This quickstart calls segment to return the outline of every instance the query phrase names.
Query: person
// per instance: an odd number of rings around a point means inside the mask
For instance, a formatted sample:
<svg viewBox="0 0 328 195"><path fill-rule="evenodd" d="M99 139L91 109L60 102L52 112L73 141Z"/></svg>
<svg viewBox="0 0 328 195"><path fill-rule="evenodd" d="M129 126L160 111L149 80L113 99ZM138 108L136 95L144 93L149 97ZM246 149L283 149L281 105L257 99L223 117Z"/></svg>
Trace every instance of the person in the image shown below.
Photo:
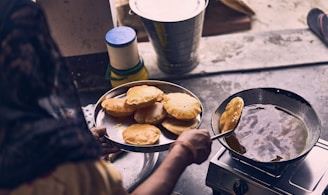
<svg viewBox="0 0 328 195"><path fill-rule="evenodd" d="M15 194L33 195L38 194L68 194L72 195L95 194L99 195L106 194L129 194L122 186L121 174L111 164L106 162L101 156L119 150L105 141L103 136L105 132L101 127L90 130L87 126L81 107L78 94L65 61L51 35L44 12L38 3L27 0L0 0L0 7L0 129L0 195ZM171 147L166 157L158 168L130 194L170 194L184 169L193 163L200 164L207 159L211 150L211 141L208 130L203 129L193 129L180 135Z"/></svg>

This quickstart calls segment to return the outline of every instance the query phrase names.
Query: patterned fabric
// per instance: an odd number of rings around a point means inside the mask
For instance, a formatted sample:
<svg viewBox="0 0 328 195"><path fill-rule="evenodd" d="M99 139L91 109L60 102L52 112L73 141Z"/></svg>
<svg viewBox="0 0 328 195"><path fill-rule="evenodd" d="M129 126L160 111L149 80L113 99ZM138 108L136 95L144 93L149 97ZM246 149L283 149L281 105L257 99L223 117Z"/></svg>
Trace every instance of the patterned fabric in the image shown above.
<svg viewBox="0 0 328 195"><path fill-rule="evenodd" d="M39 5L29 0L0 0L0 7L0 125L0 188L7 189L13 188L25 182L30 181L48 172L63 163L91 159L98 159L100 152L100 146L95 141L86 124L77 93L69 71L62 57L56 44L51 36L45 16Z"/></svg>
<svg viewBox="0 0 328 195"><path fill-rule="evenodd" d="M95 104L90 104L88 105L87 105L83 107L82 108L84 115L86 121L88 126L90 129L94 127L95 127L94 121L93 116L94 118L94 114L93 113L95 108Z"/></svg>

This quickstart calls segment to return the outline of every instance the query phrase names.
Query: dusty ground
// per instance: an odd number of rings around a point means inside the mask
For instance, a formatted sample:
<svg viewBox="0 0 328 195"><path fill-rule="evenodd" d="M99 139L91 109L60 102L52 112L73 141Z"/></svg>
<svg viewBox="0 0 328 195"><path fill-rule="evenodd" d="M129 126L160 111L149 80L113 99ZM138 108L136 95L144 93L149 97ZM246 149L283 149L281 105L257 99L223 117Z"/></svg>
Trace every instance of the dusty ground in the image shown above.
<svg viewBox="0 0 328 195"><path fill-rule="evenodd" d="M275 0L271 1L255 0L245 0L256 13L257 14L253 17L252 26L252 31L257 31L280 30L287 29L308 28L306 20L306 17L309 10L316 7L328 13L328 0Z"/></svg>

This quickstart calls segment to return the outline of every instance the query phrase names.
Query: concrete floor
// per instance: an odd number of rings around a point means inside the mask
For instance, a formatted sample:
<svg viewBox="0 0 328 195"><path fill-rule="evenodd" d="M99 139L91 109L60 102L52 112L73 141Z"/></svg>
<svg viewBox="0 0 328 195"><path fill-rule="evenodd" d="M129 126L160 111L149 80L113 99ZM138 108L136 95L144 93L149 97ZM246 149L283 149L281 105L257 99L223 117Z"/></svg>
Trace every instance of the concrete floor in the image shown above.
<svg viewBox="0 0 328 195"><path fill-rule="evenodd" d="M254 0L243 0L248 3L251 8L257 13L252 19L252 28L250 31L258 32L259 31L282 30L289 29L308 28L306 20L306 16L310 9L315 8L315 7L321 9L326 12L328 12L328 0L276 0L272 1Z"/></svg>

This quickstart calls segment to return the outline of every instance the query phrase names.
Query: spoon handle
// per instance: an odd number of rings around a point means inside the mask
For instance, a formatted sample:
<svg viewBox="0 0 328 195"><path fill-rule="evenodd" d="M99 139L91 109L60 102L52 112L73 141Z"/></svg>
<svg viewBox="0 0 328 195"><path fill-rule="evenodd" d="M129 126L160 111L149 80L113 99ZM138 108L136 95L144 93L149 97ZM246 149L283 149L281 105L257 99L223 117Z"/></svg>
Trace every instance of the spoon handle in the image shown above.
<svg viewBox="0 0 328 195"><path fill-rule="evenodd" d="M222 133L219 133L213 136L211 136L211 140L213 140L226 136L230 135L234 130L235 129L231 129L231 130L226 131Z"/></svg>

